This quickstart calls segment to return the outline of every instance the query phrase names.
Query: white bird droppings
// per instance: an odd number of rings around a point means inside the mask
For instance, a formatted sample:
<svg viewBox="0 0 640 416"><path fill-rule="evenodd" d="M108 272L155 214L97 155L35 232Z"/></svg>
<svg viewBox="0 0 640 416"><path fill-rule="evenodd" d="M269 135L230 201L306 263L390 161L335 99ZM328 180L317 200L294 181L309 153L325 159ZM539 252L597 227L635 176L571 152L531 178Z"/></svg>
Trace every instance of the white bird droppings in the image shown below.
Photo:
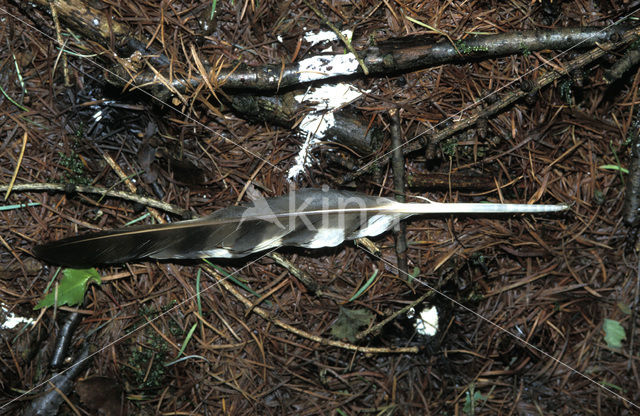
<svg viewBox="0 0 640 416"><path fill-rule="evenodd" d="M351 75L356 73L359 65L355 56L351 53L346 54L330 55L318 55L299 61L298 64L299 78L300 82L309 82L329 77Z"/></svg>
<svg viewBox="0 0 640 416"><path fill-rule="evenodd" d="M305 33L304 40L311 44L311 46L321 43L330 41L334 41L338 39L338 37L335 32L329 31L321 31L317 33L311 32ZM346 37L347 39L351 39L353 32L350 30L341 31L342 35Z"/></svg>
<svg viewBox="0 0 640 416"><path fill-rule="evenodd" d="M299 124L299 128L305 135L305 140L298 154L295 159L295 164L290 169L287 176L289 181L293 180L299 176L310 163L310 154L314 147L324 135L326 131L335 124L335 120L333 111L340 107L357 99L362 96L361 92L350 84L342 83L326 85L311 89L304 94L295 96L296 101L309 104L313 102L314 110L310 111Z"/></svg>
<svg viewBox="0 0 640 416"><path fill-rule="evenodd" d="M436 306L432 306L431 308L427 309L426 308L421 311L420 316L416 319L415 326L416 330L420 335L427 336L432 336L436 334L438 330L438 312Z"/></svg>
<svg viewBox="0 0 640 416"><path fill-rule="evenodd" d="M33 324L35 321L31 318L26 318L18 316L8 310L4 304L0 304L0 309L1 307L3 313L0 320L0 329L12 329L21 324Z"/></svg>

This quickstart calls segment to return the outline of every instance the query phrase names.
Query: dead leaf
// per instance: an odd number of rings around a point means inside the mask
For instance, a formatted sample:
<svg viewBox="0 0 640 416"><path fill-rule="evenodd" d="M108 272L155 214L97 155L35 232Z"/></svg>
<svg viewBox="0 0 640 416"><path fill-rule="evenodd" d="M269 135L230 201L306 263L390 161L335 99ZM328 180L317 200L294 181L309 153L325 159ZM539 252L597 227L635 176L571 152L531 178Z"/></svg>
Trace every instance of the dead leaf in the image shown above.
<svg viewBox="0 0 640 416"><path fill-rule="evenodd" d="M355 341L355 337L360 328L367 327L372 321L374 317L373 313L364 308L358 309L350 309L341 307L339 313L338 317L331 329L331 334L338 339L346 339L351 342Z"/></svg>
<svg viewBox="0 0 640 416"><path fill-rule="evenodd" d="M81 402L89 409L105 416L125 416L127 413L125 408L126 404L123 401L123 390L117 380L108 377L98 376L93 376L78 381L76 385L75 389L80 398Z"/></svg>

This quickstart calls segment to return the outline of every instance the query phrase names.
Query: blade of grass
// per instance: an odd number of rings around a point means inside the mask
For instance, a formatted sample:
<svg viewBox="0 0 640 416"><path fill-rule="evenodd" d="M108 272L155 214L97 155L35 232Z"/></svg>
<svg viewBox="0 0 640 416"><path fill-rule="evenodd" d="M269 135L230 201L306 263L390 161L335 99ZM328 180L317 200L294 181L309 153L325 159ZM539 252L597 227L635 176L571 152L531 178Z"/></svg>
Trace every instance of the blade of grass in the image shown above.
<svg viewBox="0 0 640 416"><path fill-rule="evenodd" d="M52 285L56 279L58 275L62 269L59 267L54 274L52 278L45 289L43 293L49 293L49 291Z"/></svg>
<svg viewBox="0 0 640 416"><path fill-rule="evenodd" d="M602 165L598 168L605 170L616 171L620 172L624 174L628 174L629 173L628 169L625 168L618 165Z"/></svg>
<svg viewBox="0 0 640 416"><path fill-rule="evenodd" d="M616 162L619 167L621 167L621 164L616 150L614 149L612 140L609 141L610 148L615 158ZM625 183L625 182L623 174L621 170L618 171L620 176L621 182L623 185L624 187ZM628 174L628 169L627 172Z"/></svg>
<svg viewBox="0 0 640 416"><path fill-rule="evenodd" d="M446 33L429 25L418 20L410 17L411 16L404 15L405 18L411 22L423 27L424 27L436 33L446 37L459 54L462 55L456 46L456 45L452 38Z"/></svg>
<svg viewBox="0 0 640 416"><path fill-rule="evenodd" d="M210 20L212 20L214 16L216 9L217 4L217 0L212 0L212 7L210 15Z"/></svg>
<svg viewBox="0 0 640 416"><path fill-rule="evenodd" d="M16 58L15 54L12 53L13 58L16 71L18 78L20 84L24 94L27 95L27 90L22 76L21 73L18 62Z"/></svg>
<svg viewBox="0 0 640 416"><path fill-rule="evenodd" d="M0 211L6 211L16 209L25 208L23 207L38 206L42 204L38 202L30 202L28 203L17 204L2 206L0 206Z"/></svg>
<svg viewBox="0 0 640 416"><path fill-rule="evenodd" d="M189 359L201 359L205 361L210 362L209 360L202 356L198 355L189 355L164 364L165 368L176 364L180 362L185 361Z"/></svg>
<svg viewBox="0 0 640 416"><path fill-rule="evenodd" d="M200 316L203 316L202 311L201 298L201 294L200 283L202 270L199 268L197 273L196 284L196 296L197 300L198 312Z"/></svg>
<svg viewBox="0 0 640 416"><path fill-rule="evenodd" d="M194 332L197 327L197 323L194 323L193 325L187 334L187 335L178 353L177 358L181 356L190 340L193 335Z"/></svg>
<svg viewBox="0 0 640 416"><path fill-rule="evenodd" d="M13 98L9 96L5 90L0 85L0 91L9 101L22 110L26 112L30 111L29 110L29 109L16 102Z"/></svg>
<svg viewBox="0 0 640 416"><path fill-rule="evenodd" d="M348 302L352 302L353 301L362 295L372 284L375 280L378 274L378 270L375 270L373 274L372 275L362 287L350 298Z"/></svg>
<svg viewBox="0 0 640 416"><path fill-rule="evenodd" d="M65 47L62 48L57 46L56 49L59 50L63 50L66 54L77 57L82 58L93 58L98 56L98 54L83 54L76 52L72 51Z"/></svg>
<svg viewBox="0 0 640 416"><path fill-rule="evenodd" d="M126 227L141 221L150 216L150 213L147 212L141 216L135 219L128 222L124 225Z"/></svg>
<svg viewBox="0 0 640 416"><path fill-rule="evenodd" d="M248 292L259 298L261 296L252 289L228 273L223 269L219 266L215 265L206 259L201 259L206 263L217 271L225 277Z"/></svg>

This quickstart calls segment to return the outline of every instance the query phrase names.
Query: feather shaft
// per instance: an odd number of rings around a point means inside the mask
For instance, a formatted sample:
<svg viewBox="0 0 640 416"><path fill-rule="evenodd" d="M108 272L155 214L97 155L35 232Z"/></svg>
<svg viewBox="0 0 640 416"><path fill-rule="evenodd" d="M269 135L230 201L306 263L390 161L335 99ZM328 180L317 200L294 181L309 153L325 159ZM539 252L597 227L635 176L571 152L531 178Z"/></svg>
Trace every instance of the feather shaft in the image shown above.
<svg viewBox="0 0 640 416"><path fill-rule="evenodd" d="M51 263L74 267L87 267L102 264L122 263L142 258L169 259L223 258L242 257L258 252L283 246L314 248L337 246L346 240L379 235L392 227L401 220L413 215L545 213L566 210L568 205L489 204L481 203L400 203L395 200L352 192L335 190L303 189L281 197L257 200L250 205L226 207L200 219L160 225L137 226L76 236L40 245L34 248L36 256Z"/></svg>

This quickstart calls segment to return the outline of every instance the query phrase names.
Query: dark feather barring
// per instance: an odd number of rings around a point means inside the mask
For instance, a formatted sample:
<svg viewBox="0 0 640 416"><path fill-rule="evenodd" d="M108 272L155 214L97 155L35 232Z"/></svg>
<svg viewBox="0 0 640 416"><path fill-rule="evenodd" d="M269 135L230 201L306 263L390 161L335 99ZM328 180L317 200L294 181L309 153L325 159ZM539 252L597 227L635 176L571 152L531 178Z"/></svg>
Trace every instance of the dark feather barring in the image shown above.
<svg viewBox="0 0 640 416"><path fill-rule="evenodd" d="M102 264L122 263L142 258L167 259L228 258L241 257L269 249L287 246L315 248L336 246L347 240L378 235L386 231L403 219L416 214L454 214L545 213L566 210L568 205L497 204L489 203L400 203L392 199L339 190L302 189L284 196L257 200L248 205L223 208L203 218L160 225L136 226L101 232L85 234L39 245L34 250L36 256L50 263L73 267L87 267Z"/></svg>

